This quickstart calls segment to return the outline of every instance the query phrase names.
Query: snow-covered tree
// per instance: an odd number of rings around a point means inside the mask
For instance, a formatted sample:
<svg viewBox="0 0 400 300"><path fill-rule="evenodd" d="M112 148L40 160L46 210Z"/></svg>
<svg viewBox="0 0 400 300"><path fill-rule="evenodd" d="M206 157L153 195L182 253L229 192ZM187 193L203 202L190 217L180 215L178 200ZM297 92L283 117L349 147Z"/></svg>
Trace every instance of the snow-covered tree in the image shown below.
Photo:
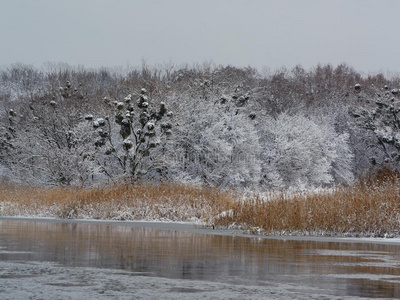
<svg viewBox="0 0 400 300"><path fill-rule="evenodd" d="M354 107L350 109L350 113L354 118L357 125L370 134L364 133L362 134L368 138L366 139L365 152L369 155L368 159L372 166L377 165L383 165L390 166L394 168L399 168L400 164L400 103L398 89L389 90L389 86L385 85L383 90L375 89L375 99L374 99L362 107Z"/></svg>
<svg viewBox="0 0 400 300"><path fill-rule="evenodd" d="M97 160L101 165L102 171L112 179L121 175L124 179L128 179L132 182L145 177L152 177L165 171L165 163L161 160L162 148L166 142L167 137L172 134L172 126L173 111L168 111L165 102L160 102L158 110L152 109L151 101L147 95L146 89L142 88L137 100L135 104L131 94L126 97L122 102L114 101L115 107L113 117L106 116L95 119L89 114L84 118L90 121L98 137L94 143L97 149ZM116 172L116 168L122 171L123 172Z"/></svg>
<svg viewBox="0 0 400 300"><path fill-rule="evenodd" d="M2 133L3 137L1 147L2 151L8 151L4 163L16 179L40 184L67 185L84 185L90 177L98 172L93 155L94 146L91 146L92 134L87 125L83 123L82 113L84 106L78 104L85 99L73 95L65 96L62 95L72 89L68 82L65 88L60 89L60 93L46 99L35 99L18 104L17 108L8 110L8 125L3 126Z"/></svg>
<svg viewBox="0 0 400 300"><path fill-rule="evenodd" d="M223 98L216 101L199 98L188 99L184 104L185 109L181 111L177 132L172 144L173 160L177 162L174 169L174 177L179 180L193 180L203 183L226 187L242 187L257 186L260 178L260 163L259 156L260 148L256 131L252 121L246 114L236 114L236 107L234 103Z"/></svg>
<svg viewBox="0 0 400 300"><path fill-rule="evenodd" d="M389 164L398 167L400 161L398 109L400 77L385 78L382 74L364 77L347 65L322 65L309 69L297 66L291 70L282 69L262 75L253 68L238 68L207 63L202 65L178 67L171 64L162 69L144 64L141 68L121 70L104 68L93 70L61 64L47 65L45 69L37 70L32 66L16 65L0 71L0 163L3 175L19 181L59 185L93 184L107 180L125 178L192 180L219 186L255 186L260 180L260 165L262 169L261 188L288 186L332 184L352 181L353 174L360 174L374 164L378 166ZM173 114L166 111L161 119L161 101L165 101ZM132 90L137 92L134 98L123 99ZM143 86L148 91L141 95L140 90ZM109 99L118 99L115 105ZM139 97L139 107L135 101Z"/></svg>
<svg viewBox="0 0 400 300"><path fill-rule="evenodd" d="M351 180L351 171L343 164L351 159L351 153L347 147L347 135L336 134L333 130L323 129L314 122L308 118L300 115L291 116L284 113L279 115L276 119L270 117L266 119L263 125L264 135L261 139L263 147L263 170L264 182L267 186L274 187L317 186L332 183L335 177L345 180ZM347 156L344 160L338 159L341 155Z"/></svg>
<svg viewBox="0 0 400 300"><path fill-rule="evenodd" d="M331 168L330 173L333 177L335 183L349 183L353 182L354 178L354 168L355 164L354 159L355 159L353 151L350 145L350 134L346 132L341 133L336 131L332 123L317 123L319 127L323 133L325 142L329 150L332 154Z"/></svg>

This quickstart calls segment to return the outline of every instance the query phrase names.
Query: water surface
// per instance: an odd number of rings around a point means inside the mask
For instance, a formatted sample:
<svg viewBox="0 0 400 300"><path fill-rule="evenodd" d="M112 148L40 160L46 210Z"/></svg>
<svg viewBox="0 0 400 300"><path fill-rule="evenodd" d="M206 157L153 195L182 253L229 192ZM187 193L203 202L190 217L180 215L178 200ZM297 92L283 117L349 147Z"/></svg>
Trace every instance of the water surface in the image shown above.
<svg viewBox="0 0 400 300"><path fill-rule="evenodd" d="M145 227L116 226L112 224L33 221L5 219L0 221L0 261L21 262L54 262L70 267L81 267L118 269L145 276L207 281L243 285L265 286L282 283L322 290L329 295L375 297L400 297L400 246L371 243L350 243L315 241L252 238L246 237L202 234L175 230L167 230Z"/></svg>

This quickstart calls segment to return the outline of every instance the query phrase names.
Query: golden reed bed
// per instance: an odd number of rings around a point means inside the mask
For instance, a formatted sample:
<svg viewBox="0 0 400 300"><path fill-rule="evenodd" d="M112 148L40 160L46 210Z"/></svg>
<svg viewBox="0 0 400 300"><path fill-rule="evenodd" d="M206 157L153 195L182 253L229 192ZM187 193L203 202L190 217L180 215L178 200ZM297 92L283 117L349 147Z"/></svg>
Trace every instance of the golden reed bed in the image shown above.
<svg viewBox="0 0 400 300"><path fill-rule="evenodd" d="M387 170L363 177L352 186L334 188L308 193L272 193L267 196L242 194L234 191L226 191L215 188L172 183L127 185L123 184L97 188L77 190L73 188L46 188L12 185L2 185L0 189L0 214L4 216L27 216L129 220L146 220L199 222L211 225L226 227L234 226L255 232L270 234L350 235L355 236L400 236L400 177L397 173Z"/></svg>

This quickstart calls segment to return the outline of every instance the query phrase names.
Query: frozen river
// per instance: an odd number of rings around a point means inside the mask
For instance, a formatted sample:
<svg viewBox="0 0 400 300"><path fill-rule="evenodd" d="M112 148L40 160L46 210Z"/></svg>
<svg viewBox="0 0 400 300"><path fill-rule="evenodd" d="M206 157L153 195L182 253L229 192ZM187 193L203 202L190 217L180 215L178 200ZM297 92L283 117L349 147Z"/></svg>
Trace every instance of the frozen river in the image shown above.
<svg viewBox="0 0 400 300"><path fill-rule="evenodd" d="M36 220L0 218L0 299L95 299L100 298L121 299L319 299L400 298L400 244L370 243L319 238L308 240L292 238L262 238L242 236L240 232L203 230L187 224L178 224Z"/></svg>

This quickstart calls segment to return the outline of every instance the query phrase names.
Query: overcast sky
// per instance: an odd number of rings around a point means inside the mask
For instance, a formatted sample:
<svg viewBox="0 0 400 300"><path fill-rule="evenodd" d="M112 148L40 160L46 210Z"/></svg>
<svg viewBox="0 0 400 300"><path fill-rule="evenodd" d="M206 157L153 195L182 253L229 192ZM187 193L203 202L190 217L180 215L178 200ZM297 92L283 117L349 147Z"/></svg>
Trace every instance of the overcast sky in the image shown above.
<svg viewBox="0 0 400 300"><path fill-rule="evenodd" d="M211 60L217 64L240 66L266 67L273 69L283 66L290 68L298 64L308 67L328 63L335 65L345 62L363 72L400 72L400 0L334 0L330 1L314 0L269 1L265 0L157 0L0 0L0 67L19 62L41 66L46 62L64 62L74 65L83 65L88 67L113 66L139 66L143 60L150 64L173 63L177 65L199 63Z"/></svg>

